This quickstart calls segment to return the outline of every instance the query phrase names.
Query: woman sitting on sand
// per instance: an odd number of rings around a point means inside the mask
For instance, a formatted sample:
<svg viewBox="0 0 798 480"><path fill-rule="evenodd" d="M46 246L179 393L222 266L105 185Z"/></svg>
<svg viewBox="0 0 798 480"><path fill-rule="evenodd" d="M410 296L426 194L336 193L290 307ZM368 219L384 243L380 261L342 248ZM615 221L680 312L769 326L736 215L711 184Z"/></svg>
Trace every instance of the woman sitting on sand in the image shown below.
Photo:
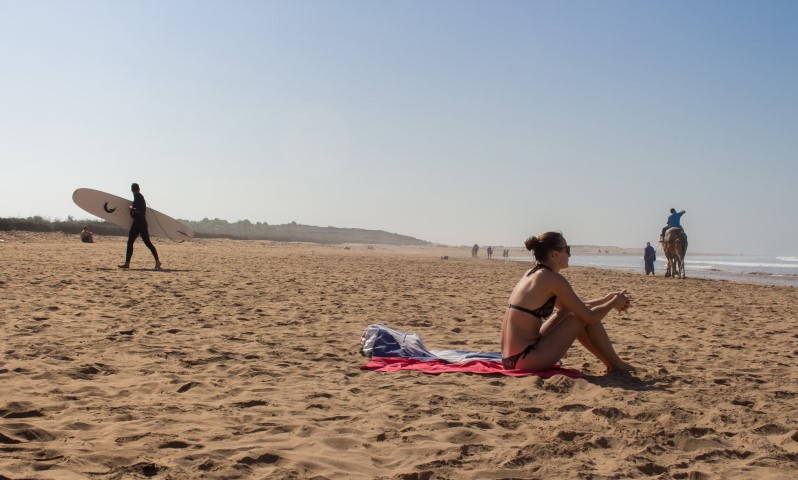
<svg viewBox="0 0 798 480"><path fill-rule="evenodd" d="M548 232L536 237L530 237L525 242L526 249L534 252L536 265L524 275L514 288L509 298L509 303L504 316L501 335L501 349L504 369L546 370L560 360L576 339L606 365L608 373L618 371L634 371L633 367L620 359L616 353L601 321L613 308L623 313L630 307L630 300L625 290L618 292L611 292L601 299L585 302L578 297L569 283L558 271L569 267L570 247L560 232Z"/></svg>

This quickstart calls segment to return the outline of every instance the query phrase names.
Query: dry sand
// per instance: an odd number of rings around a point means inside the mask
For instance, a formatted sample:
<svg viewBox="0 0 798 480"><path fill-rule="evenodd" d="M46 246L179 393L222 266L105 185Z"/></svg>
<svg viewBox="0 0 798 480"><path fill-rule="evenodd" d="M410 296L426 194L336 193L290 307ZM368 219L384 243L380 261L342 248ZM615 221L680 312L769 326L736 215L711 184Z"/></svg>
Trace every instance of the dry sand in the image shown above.
<svg viewBox="0 0 798 480"><path fill-rule="evenodd" d="M604 322L622 357L643 369L636 377L602 376L600 364L580 347L572 348L564 365L581 370L586 378L513 378L462 374L380 373L360 370L366 360L357 352L360 335L371 322L418 333L430 348L496 350L504 306L511 288L528 266L522 263L470 258L469 249L298 245L251 241L208 240L177 244L154 239L167 270L153 271L149 252L139 240L130 271L119 271L126 239L108 236L89 246L65 235L0 232L0 385L0 479L143 478L186 479L284 478L349 479L648 478L785 479L798 477L798 329L798 289L692 279L679 280L586 268L565 270L580 296L592 298L625 286L633 293L634 307L626 314L611 313Z"/></svg>

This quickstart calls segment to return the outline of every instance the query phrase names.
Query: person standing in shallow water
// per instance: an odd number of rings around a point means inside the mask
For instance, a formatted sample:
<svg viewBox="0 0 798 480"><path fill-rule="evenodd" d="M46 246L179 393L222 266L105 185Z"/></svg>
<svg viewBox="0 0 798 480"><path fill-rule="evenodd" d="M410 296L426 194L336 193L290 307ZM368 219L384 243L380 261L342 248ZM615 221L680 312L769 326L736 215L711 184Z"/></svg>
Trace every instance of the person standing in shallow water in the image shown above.
<svg viewBox="0 0 798 480"><path fill-rule="evenodd" d="M143 196L140 192L140 186L136 183L132 183L131 188L134 197L133 204L130 208L130 214L133 219L133 223L130 228L127 246L125 263L119 266L119 268L129 268L133 252L133 245L139 235L151 252L155 260L155 269L160 269L161 265L156 248L150 240L146 218L146 202Z"/></svg>
<svg viewBox="0 0 798 480"><path fill-rule="evenodd" d="M538 371L548 369L562 358L576 339L604 364L608 373L635 371L634 367L619 358L602 323L605 316L614 309L624 313L630 306L630 299L625 290L609 293L600 299L584 301L577 296L570 284L559 272L569 266L570 247L560 232L547 232L541 235L528 238L525 242L526 249L534 252L536 263L518 282L510 295L503 319L500 341L503 367L508 370L519 369Z"/></svg>

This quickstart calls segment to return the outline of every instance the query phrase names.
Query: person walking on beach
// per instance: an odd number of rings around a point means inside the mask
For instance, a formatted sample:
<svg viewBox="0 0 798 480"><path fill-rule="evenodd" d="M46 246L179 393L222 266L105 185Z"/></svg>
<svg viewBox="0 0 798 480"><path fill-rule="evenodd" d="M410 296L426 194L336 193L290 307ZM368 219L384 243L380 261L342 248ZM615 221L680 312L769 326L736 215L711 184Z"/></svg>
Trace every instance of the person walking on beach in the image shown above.
<svg viewBox="0 0 798 480"><path fill-rule="evenodd" d="M155 269L160 269L161 265L156 248L151 242L148 231L148 225L145 217L146 211L146 202L143 196L140 192L140 186L136 183L132 183L131 188L134 197L133 204L130 208L130 214L133 219L133 223L130 228L127 246L125 263L118 267L125 269L129 268L133 252L133 245L139 235L151 252L155 260Z"/></svg>
<svg viewBox="0 0 798 480"><path fill-rule="evenodd" d="M525 242L526 249L534 252L535 264L519 281L512 291L503 319L500 342L504 369L546 370L560 360L576 339L605 365L607 373L635 371L634 367L619 358L602 323L606 315L613 309L624 313L630 306L630 298L626 291L611 292L599 299L585 302L577 296L570 284L559 272L569 266L570 247L560 232L547 232L541 235L529 237Z"/></svg>
<svg viewBox="0 0 798 480"><path fill-rule="evenodd" d="M488 246L486 251L487 251L488 260L492 258L493 250L491 246Z"/></svg>
<svg viewBox="0 0 798 480"><path fill-rule="evenodd" d="M644 252L643 256L645 265L645 271L646 275L655 274L654 269L654 263L656 260L656 253L654 248L650 244L650 242L646 242L646 247L644 248Z"/></svg>
<svg viewBox="0 0 798 480"><path fill-rule="evenodd" d="M666 233L669 228L682 228L680 221L681 217L686 213L686 209L679 212L676 211L675 208L671 208L669 217L668 215L666 226L662 228L661 237L660 237L662 242Z"/></svg>

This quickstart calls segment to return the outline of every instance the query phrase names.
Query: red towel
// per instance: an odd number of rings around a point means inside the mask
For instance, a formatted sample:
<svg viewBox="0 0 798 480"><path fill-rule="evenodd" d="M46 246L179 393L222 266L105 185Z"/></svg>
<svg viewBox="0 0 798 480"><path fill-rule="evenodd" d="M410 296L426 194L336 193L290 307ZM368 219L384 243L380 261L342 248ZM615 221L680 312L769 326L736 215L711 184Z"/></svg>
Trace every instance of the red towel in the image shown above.
<svg viewBox="0 0 798 480"><path fill-rule="evenodd" d="M467 362L457 363L448 363L440 360L426 361L413 358L395 357L373 357L361 369L385 372L392 372L402 370L414 370L429 374L437 374L449 372L463 372L481 374L499 374L509 376L537 376L546 378L556 375L563 375L573 378L581 378L581 373L576 370L555 366L548 370L544 371L512 370L505 370L499 361L472 360Z"/></svg>

